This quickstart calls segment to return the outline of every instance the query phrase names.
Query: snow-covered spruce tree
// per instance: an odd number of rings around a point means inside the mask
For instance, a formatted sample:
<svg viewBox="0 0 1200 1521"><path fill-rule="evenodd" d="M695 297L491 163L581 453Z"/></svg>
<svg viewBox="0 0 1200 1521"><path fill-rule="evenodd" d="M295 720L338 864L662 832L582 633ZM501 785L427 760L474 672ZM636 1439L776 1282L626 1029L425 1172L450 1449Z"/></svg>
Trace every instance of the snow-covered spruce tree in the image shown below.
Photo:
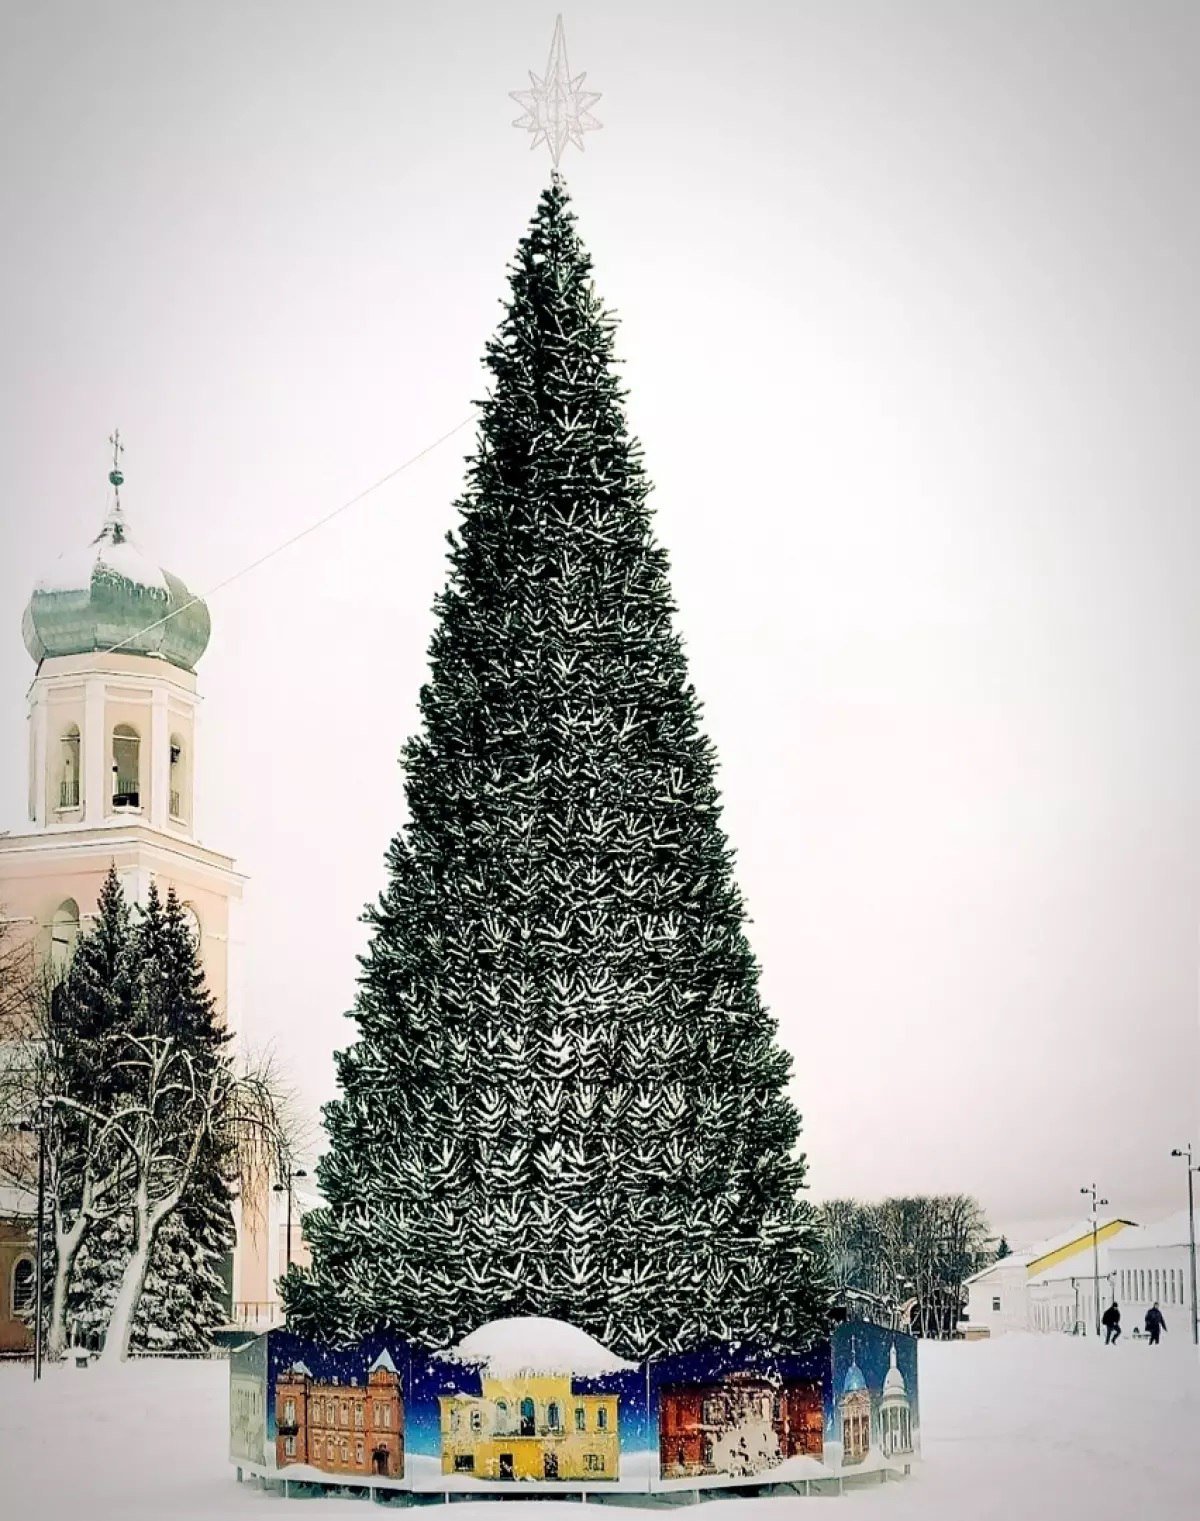
<svg viewBox="0 0 1200 1521"><path fill-rule="evenodd" d="M653 539L639 452L627 433L613 360L613 322L599 304L562 181L554 179L513 262L508 312L486 355L492 377L431 650L431 677L421 696L423 731L404 752L409 821L390 846L388 887L366 917L372 929L354 1012L359 1038L337 1061L342 1096L326 1108L330 1147L318 1171L327 1207L305 1218L314 1267L284 1284L291 1325L338 1340L386 1323L428 1345L446 1344L494 1315L541 1314L568 1318L630 1356L731 1336L797 1345L824 1325L825 1295L794 1110L784 1093L790 1066L762 1004L720 817L713 761L673 624L666 555Z"/></svg>
<svg viewBox="0 0 1200 1521"><path fill-rule="evenodd" d="M198 950L173 887L163 901L153 886L131 941L134 1036L155 1043L155 1057L170 1083L192 1084L193 1092L177 1111L169 1099L159 1107L153 1134L146 1132L144 1155L151 1160L150 1208L130 1212L130 1253L107 1332L114 1335L135 1275L138 1244L149 1248L145 1274L135 1291L130 1346L155 1351L203 1351L225 1319L219 1264L234 1242L230 1182L234 1168L220 1110L229 1095L227 1047L230 1036L219 1023L213 998L207 988ZM154 1083L149 1063L133 1066L136 1092L145 1100L144 1085ZM154 1225L155 1217L176 1191L179 1197Z"/></svg>
<svg viewBox="0 0 1200 1521"><path fill-rule="evenodd" d="M43 1048L45 1053L44 1087L53 1097L48 1135L47 1339L50 1356L58 1356L71 1338L95 1344L102 1336L120 1267L123 1233L118 1209L127 1169L113 1121L120 1080L116 1054L130 1021L129 952L131 914L115 870L111 866L99 895L95 917L77 941L69 966L51 994Z"/></svg>
<svg viewBox="0 0 1200 1521"><path fill-rule="evenodd" d="M135 1350L162 1352L203 1352L212 1345L215 1333L226 1320L221 1262L235 1244L230 1185L235 1168L228 1129L218 1122L205 1134L195 1168L179 1203L158 1229L134 1319L131 1344ZM163 901L153 894L134 938L133 951L140 968L153 961L158 968L149 1024L182 1043L203 1073L221 1060L230 1038L218 1019L214 1001L207 987L197 945L173 887Z"/></svg>
<svg viewBox="0 0 1200 1521"><path fill-rule="evenodd" d="M154 1197L169 1195L191 1144L195 1105L181 1108L177 1124L170 1099L159 1097L152 1135L142 1131L142 1158L126 1145L119 1148L118 1210L92 1228L71 1278L69 1317L76 1336L91 1343L108 1339L114 1310L133 1295L128 1345L137 1351L205 1351L225 1317L220 1262L233 1243L229 1144L219 1125L207 1127L180 1199L155 1228L144 1272L136 1286L129 1280L135 1250L146 1229L134 1204L140 1163L152 1158ZM228 1035L220 1026L185 916L172 888L164 900L152 885L147 905L127 935L118 970L126 1005L122 1029L110 1042L117 1057L107 1087L97 1090L98 1101L114 1113L131 1104L144 1104L163 1082L151 1069L167 1063L173 1080L204 1084L223 1057ZM135 1135L135 1128L125 1124L123 1133ZM155 1043L152 1051L137 1041Z"/></svg>
<svg viewBox="0 0 1200 1521"><path fill-rule="evenodd" d="M167 1217L157 1236L135 1318L131 1345L135 1350L153 1353L205 1353L213 1346L216 1333L226 1321L225 1288L220 1271L221 1259L233 1244L228 1202L228 1183L220 1178L221 1192L210 1196L193 1184L179 1209Z"/></svg>

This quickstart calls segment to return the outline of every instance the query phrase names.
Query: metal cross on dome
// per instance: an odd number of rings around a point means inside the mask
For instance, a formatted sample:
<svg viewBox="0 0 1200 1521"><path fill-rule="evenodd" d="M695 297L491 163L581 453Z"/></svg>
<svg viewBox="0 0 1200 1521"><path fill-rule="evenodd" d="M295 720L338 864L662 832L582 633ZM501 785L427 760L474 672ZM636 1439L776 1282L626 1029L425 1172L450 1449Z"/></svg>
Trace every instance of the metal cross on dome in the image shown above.
<svg viewBox="0 0 1200 1521"><path fill-rule="evenodd" d="M118 490L124 479L120 466L119 456L124 452L124 446L120 441L119 429L115 429L113 434L109 436L108 441L113 449L113 467L109 477L110 483Z"/></svg>
<svg viewBox="0 0 1200 1521"><path fill-rule="evenodd" d="M583 72L572 78L569 70L562 16L556 20L545 76L540 78L530 71L531 90L510 92L511 98L524 108L524 114L512 124L532 133L531 150L543 143L548 145L555 170L568 143L584 149L583 134L601 127L589 109L601 98L599 93L581 89L586 76Z"/></svg>

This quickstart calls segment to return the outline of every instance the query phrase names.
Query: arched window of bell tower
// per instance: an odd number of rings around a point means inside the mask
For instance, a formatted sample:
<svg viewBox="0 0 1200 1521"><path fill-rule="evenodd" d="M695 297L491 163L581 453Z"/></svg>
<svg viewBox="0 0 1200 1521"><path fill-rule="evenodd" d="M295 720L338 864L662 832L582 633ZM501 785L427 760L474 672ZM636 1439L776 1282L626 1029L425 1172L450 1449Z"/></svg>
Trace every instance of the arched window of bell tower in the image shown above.
<svg viewBox="0 0 1200 1521"><path fill-rule="evenodd" d="M58 805L59 810L73 810L79 808L81 800L81 743L80 730L76 724L71 724L61 736L59 762Z"/></svg>
<svg viewBox="0 0 1200 1521"><path fill-rule="evenodd" d="M73 953L80 929L80 917L78 905L74 899L66 899L55 910L51 926L51 964L56 975L65 972Z"/></svg>
<svg viewBox="0 0 1200 1521"><path fill-rule="evenodd" d="M178 822L185 822L188 816L189 794L189 759L183 739L179 734L172 734L169 744L169 818Z"/></svg>
<svg viewBox="0 0 1200 1521"><path fill-rule="evenodd" d="M112 771L113 787L112 800L114 808L125 809L138 809L141 803L140 772L140 737L135 729L127 724L120 724L113 730L113 752Z"/></svg>

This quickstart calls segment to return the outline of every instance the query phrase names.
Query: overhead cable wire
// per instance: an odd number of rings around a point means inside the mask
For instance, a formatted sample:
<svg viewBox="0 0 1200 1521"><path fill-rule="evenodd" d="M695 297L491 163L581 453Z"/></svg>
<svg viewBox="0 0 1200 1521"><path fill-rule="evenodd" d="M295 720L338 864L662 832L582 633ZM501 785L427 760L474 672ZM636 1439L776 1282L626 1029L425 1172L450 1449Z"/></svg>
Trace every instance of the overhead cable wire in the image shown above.
<svg viewBox="0 0 1200 1521"><path fill-rule="evenodd" d="M104 650L103 654L115 653L169 622L198 603L203 602L323 527L410 468L449 440L475 420L472 414L370 485L317 520L215 584L202 594L198 594L144 627Z"/></svg>

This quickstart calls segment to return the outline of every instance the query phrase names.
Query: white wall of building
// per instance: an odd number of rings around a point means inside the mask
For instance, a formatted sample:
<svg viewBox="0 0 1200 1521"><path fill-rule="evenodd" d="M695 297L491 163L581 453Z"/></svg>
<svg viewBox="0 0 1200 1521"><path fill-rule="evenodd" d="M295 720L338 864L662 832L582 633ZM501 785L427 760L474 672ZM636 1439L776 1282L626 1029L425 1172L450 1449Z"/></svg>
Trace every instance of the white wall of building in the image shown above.
<svg viewBox="0 0 1200 1521"><path fill-rule="evenodd" d="M971 1279L968 1284L967 1322L971 1332L985 1330L991 1337L1029 1329L1027 1286L1027 1256L1023 1254L1002 1259Z"/></svg>
<svg viewBox="0 0 1200 1521"><path fill-rule="evenodd" d="M1157 1224L1124 1233L1119 1244L1114 1243L1111 1259L1114 1275L1114 1292L1122 1313L1124 1329L1131 1330L1142 1323L1145 1313L1153 1303L1158 1303L1166 1324L1168 1336L1177 1331L1181 1337L1190 1336L1192 1312L1187 1214L1182 1212Z"/></svg>
<svg viewBox="0 0 1200 1521"><path fill-rule="evenodd" d="M1095 1335L1096 1286L1092 1273L1083 1274L1077 1267L1074 1274L1044 1278L1030 1283L1028 1289L1030 1325L1034 1331L1072 1333L1088 1336ZM1102 1314L1112 1299L1111 1283L1108 1275L1102 1273L1099 1283L1099 1305Z"/></svg>

